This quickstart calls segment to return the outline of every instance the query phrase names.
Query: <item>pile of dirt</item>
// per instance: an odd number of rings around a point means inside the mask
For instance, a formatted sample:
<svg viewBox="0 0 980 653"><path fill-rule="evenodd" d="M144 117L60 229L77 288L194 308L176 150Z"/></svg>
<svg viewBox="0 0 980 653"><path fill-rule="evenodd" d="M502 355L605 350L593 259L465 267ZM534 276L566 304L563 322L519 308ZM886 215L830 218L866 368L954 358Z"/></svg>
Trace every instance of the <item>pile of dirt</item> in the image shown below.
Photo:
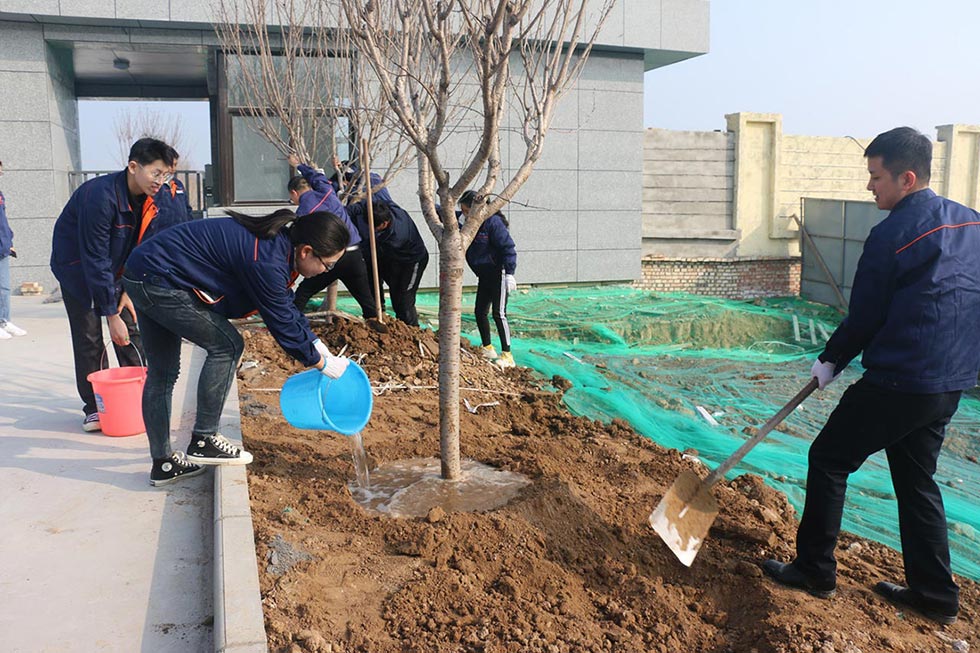
<svg viewBox="0 0 980 653"><path fill-rule="evenodd" d="M245 360L258 363L243 370L240 381L244 438L255 459L248 472L258 559L271 562L261 566L261 586L270 650L278 653L325 652L481 651L490 652L641 651L796 652L949 651L971 639L977 625L978 585L962 579L960 621L945 628L893 608L870 591L876 580L902 580L901 556L882 545L844 535L841 539L839 593L829 602L777 586L763 577L758 565L765 557L792 558L796 518L785 497L750 475L715 488L722 512L692 568L683 567L647 525L649 513L682 469L706 470L696 461L639 436L623 421L604 424L571 415L560 402L566 379L536 380L526 369L501 371L464 346L462 396L500 404L461 414L463 456L527 475L532 481L511 504L487 514L430 514L428 518L395 519L366 511L351 498L349 487L353 474L348 441L334 433L293 430L281 417L274 389L301 367L286 357L264 330L249 330ZM373 382L383 388L362 438L373 463L439 455L438 414L436 340L432 334L394 322L379 328L342 321L314 328L332 350L358 357ZM275 565L286 550L291 565Z"/></svg>

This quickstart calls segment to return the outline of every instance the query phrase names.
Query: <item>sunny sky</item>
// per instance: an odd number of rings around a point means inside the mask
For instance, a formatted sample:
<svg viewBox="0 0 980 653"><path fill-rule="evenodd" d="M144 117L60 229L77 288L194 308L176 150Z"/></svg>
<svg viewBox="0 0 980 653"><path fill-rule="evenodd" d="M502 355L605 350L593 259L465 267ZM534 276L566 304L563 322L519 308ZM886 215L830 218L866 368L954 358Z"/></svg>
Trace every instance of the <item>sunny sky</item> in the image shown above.
<svg viewBox="0 0 980 653"><path fill-rule="evenodd" d="M671 129L708 131L725 128L724 114L742 111L782 113L785 134L870 137L897 125L912 125L934 139L936 125L955 123L980 124L980 37L980 1L963 0L826 0L806 2L778 0L715 0L711 1L710 53L645 74L645 125ZM116 168L113 127L116 114L140 103L183 115L186 136L185 155L198 169L211 160L207 103L176 103L80 102L83 167L89 169Z"/></svg>
<svg viewBox="0 0 980 653"><path fill-rule="evenodd" d="M868 137L899 125L911 125L934 139L936 125L955 123L980 124L980 38L980 3L971 0L825 0L802 2L791 0L711 0L710 53L645 75L645 125L678 130L725 129L724 114L745 111L782 114L785 134Z"/></svg>

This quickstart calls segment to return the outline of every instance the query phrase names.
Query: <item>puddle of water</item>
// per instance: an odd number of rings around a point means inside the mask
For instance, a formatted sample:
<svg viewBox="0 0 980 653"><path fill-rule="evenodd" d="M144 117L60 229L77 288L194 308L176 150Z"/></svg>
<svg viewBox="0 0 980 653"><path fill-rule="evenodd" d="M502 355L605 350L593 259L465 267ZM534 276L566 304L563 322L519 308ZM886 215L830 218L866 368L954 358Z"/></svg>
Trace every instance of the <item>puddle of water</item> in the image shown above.
<svg viewBox="0 0 980 653"><path fill-rule="evenodd" d="M360 432L347 437L351 447L353 463L355 468L356 480L358 487L365 489L370 488L371 483L366 452L364 449L362 437Z"/></svg>
<svg viewBox="0 0 980 653"><path fill-rule="evenodd" d="M440 460L433 458L416 458L387 463L373 470L371 487L351 485L350 489L353 497L363 507L397 517L423 517L434 507L440 507L447 512L474 512L491 510L506 505L530 482L523 474L501 470L472 460L462 460L462 477L456 481L442 480Z"/></svg>

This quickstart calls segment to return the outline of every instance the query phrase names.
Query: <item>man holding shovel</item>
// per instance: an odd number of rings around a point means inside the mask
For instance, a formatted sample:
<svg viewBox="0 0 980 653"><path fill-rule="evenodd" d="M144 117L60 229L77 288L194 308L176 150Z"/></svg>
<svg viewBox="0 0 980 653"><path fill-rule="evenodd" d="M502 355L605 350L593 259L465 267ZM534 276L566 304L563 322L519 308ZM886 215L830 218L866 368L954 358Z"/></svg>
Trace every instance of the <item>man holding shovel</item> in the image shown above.
<svg viewBox="0 0 980 653"><path fill-rule="evenodd" d="M959 608L958 588L951 574L946 520L940 489L933 478L946 426L957 409L962 390L975 386L980 365L980 342L975 333L980 316L980 213L937 195L928 188L933 145L924 135L906 126L878 135L865 150L870 178L867 188L874 194L878 208L891 212L868 236L854 279L849 311L811 370L821 389L832 383L853 358L863 351L864 376L848 388L810 449L806 501L797 536L797 558L789 564L767 559L762 569L777 582L828 599L836 590L835 546L840 529L848 476L876 451L886 451L898 504L900 531L907 587L879 581L874 590L894 604L946 625L955 622Z"/></svg>

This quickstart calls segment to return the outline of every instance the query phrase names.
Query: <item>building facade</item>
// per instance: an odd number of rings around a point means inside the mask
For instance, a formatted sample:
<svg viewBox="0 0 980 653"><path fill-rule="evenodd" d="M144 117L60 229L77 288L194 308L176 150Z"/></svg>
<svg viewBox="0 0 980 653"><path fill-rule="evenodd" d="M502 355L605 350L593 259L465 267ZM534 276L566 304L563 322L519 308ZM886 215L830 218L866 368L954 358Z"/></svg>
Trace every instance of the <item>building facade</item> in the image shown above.
<svg viewBox="0 0 980 653"><path fill-rule="evenodd" d="M49 288L55 283L48 267L52 226L69 195L69 173L80 168L78 99L196 99L210 102L214 203L223 206L255 201L255 183L265 183L270 194L283 185L289 170L236 114L234 94L243 91L228 80L226 64L210 21L217 12L207 1L179 0L148 4L134 0L0 0L0 155L5 171L0 187L5 194L19 256L12 268L13 284L37 280ZM529 283L554 283L634 280L639 277L642 242L643 73L708 51L708 0L620 0L611 13L583 75L563 100L546 142L545 154L508 213L519 250L518 280ZM415 176L409 169L392 183L392 194L415 215L432 253L437 252L417 208ZM506 166L512 151L516 167L516 136L508 136L501 145ZM427 285L434 285L438 261L434 255L427 273Z"/></svg>

